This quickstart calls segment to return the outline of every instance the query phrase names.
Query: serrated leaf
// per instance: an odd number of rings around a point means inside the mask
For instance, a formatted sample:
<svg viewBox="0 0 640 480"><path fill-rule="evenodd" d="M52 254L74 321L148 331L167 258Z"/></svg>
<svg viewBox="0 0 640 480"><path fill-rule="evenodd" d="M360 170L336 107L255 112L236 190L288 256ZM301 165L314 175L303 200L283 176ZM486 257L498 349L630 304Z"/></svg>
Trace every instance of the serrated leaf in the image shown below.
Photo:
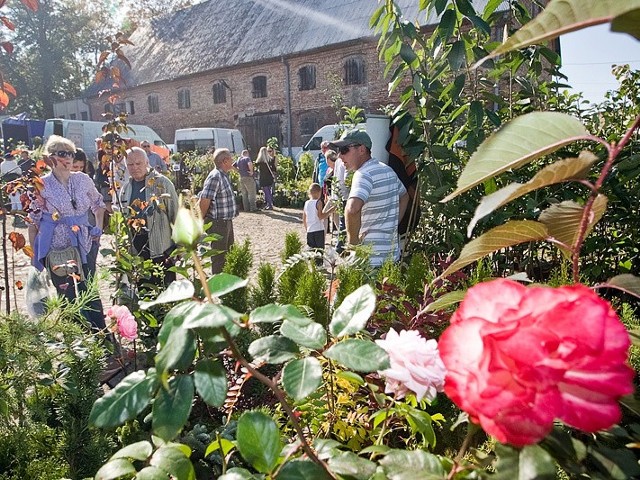
<svg viewBox="0 0 640 480"><path fill-rule="evenodd" d="M286 319L300 325L306 325L312 321L293 305L285 305L269 304L255 309L250 314L249 319L249 323L257 324L258 323L274 323Z"/></svg>
<svg viewBox="0 0 640 480"><path fill-rule="evenodd" d="M457 291L449 292L439 297L433 302L428 305L423 311L427 313L442 310L446 308L457 304L461 302L466 294L466 290L459 290Z"/></svg>
<svg viewBox="0 0 640 480"><path fill-rule="evenodd" d="M205 457L207 457L211 454L221 449L222 456L225 457L229 452L233 450L236 446L233 442L225 438L219 437L219 438L211 442L208 446L205 452Z"/></svg>
<svg viewBox="0 0 640 480"><path fill-rule="evenodd" d="M617 16L611 21L611 31L615 32L626 33L640 40L640 7L639 9L633 10Z"/></svg>
<svg viewBox="0 0 640 480"><path fill-rule="evenodd" d="M376 464L351 452L342 452L329 459L328 463L331 471L340 475L359 480L368 480L376 471Z"/></svg>
<svg viewBox="0 0 640 480"><path fill-rule="evenodd" d="M145 461L151 455L153 451L153 447L150 442L146 441L141 441L126 446L121 449L113 455L110 459L110 461L119 458L129 458L134 460Z"/></svg>
<svg viewBox="0 0 640 480"><path fill-rule="evenodd" d="M218 304L194 302L186 302L189 307L185 313L185 317L183 323L183 328L188 329L207 328L217 328L222 327L235 320L241 319L241 314L224 305Z"/></svg>
<svg viewBox="0 0 640 480"><path fill-rule="evenodd" d="M248 281L247 279L243 279L234 275L222 272L214 275L206 281L207 283L211 294L219 297L236 290L247 286Z"/></svg>
<svg viewBox="0 0 640 480"><path fill-rule="evenodd" d="M494 477L498 480L555 480L556 477L555 464L551 456L543 449L537 445L530 445L520 449L516 449L512 447L500 444L496 444L496 451L498 458L496 469L496 473Z"/></svg>
<svg viewBox="0 0 640 480"><path fill-rule="evenodd" d="M173 445L161 446L155 453L150 460L150 464L162 470L176 479L185 480L195 480L195 472L192 463L182 450Z"/></svg>
<svg viewBox="0 0 640 480"><path fill-rule="evenodd" d="M307 357L303 359L293 360L285 365L283 370L282 381L285 391L296 401L302 400L312 393L315 392L322 382L322 368L320 363L315 357Z"/></svg>
<svg viewBox="0 0 640 480"><path fill-rule="evenodd" d="M194 393L194 384L192 376L180 375L169 381L169 390L160 389L153 404L152 427L154 434L166 441L171 441L178 435L187 422L193 401Z"/></svg>
<svg viewBox="0 0 640 480"><path fill-rule="evenodd" d="M598 285L598 288L605 288L609 287L618 289L635 296L640 298L640 278L634 275L630 274L622 274L614 277L606 281L604 284Z"/></svg>
<svg viewBox="0 0 640 480"><path fill-rule="evenodd" d="M330 347L324 352L324 356L331 359L348 368L356 371L365 372L373 372L390 368L389 357L385 350L384 350L372 341L359 339L348 339Z"/></svg>
<svg viewBox="0 0 640 480"><path fill-rule="evenodd" d="M338 338L348 335L354 334L364 329L369 318L375 309L375 303L376 297L372 287L366 283L347 296L333 314L329 327L331 334Z"/></svg>
<svg viewBox="0 0 640 480"><path fill-rule="evenodd" d="M150 402L152 394L158 384L158 379L154 369L150 369L147 373L141 370L133 373L124 378L117 386L95 402L90 413L89 422L94 425L101 428L110 428L121 425L126 421L135 418Z"/></svg>
<svg viewBox="0 0 640 480"><path fill-rule="evenodd" d="M545 225L535 221L524 220L522 221L512 221L500 226L493 228L479 237L466 244L457 260L456 260L438 277L444 278L472 263L500 249L526 242L544 240L549 236Z"/></svg>
<svg viewBox="0 0 640 480"><path fill-rule="evenodd" d="M146 301L142 301L138 304L143 311L155 305L180 301L193 297L195 290L193 284L188 279L174 280L154 301L144 302Z"/></svg>
<svg viewBox="0 0 640 480"><path fill-rule="evenodd" d="M292 341L284 337L276 335L270 335L256 340L250 344L248 352L256 362L262 362L274 364L283 363L295 357L299 352L297 345Z"/></svg>
<svg viewBox="0 0 640 480"><path fill-rule="evenodd" d="M596 1L590 0L563 0L549 3L545 9L487 57L476 65L480 65L484 61L510 51L550 40L564 34L590 26L611 22L614 18L626 13L640 8L640 0L600 0Z"/></svg>
<svg viewBox="0 0 640 480"><path fill-rule="evenodd" d="M566 201L551 206L541 213L538 220L545 225L550 236L558 240L570 248L574 246L584 211L584 206L580 205L573 201ZM601 218L606 210L607 202L607 197L603 195L598 195L594 201L586 232L586 236L590 233L595 225ZM558 246L565 255L570 256L572 251L560 245Z"/></svg>
<svg viewBox="0 0 640 480"><path fill-rule="evenodd" d="M126 476L127 477L136 474L137 471L131 462L124 458L117 458L117 459L109 461L99 469L95 476L95 480L112 480L119 479Z"/></svg>
<svg viewBox="0 0 640 480"><path fill-rule="evenodd" d="M162 374L173 369L184 370L189 367L195 358L196 346L196 338L193 332L181 327L173 329L165 344L161 346L159 353L155 357L155 362L157 370Z"/></svg>
<svg viewBox="0 0 640 480"><path fill-rule="evenodd" d="M470 237L474 228L478 221L487 215L517 198L541 188L573 179L580 179L585 178L589 169L598 159L595 155L588 151L582 151L578 158L570 158L561 160L547 166L540 171L528 182L524 184L517 183L513 183L491 194L484 197L476 209L474 216L469 225L466 234Z"/></svg>
<svg viewBox="0 0 640 480"><path fill-rule="evenodd" d="M198 393L207 404L216 407L221 407L226 399L227 389L227 381L226 372L221 362L209 359L204 359L197 363L194 373L194 380L196 389Z"/></svg>
<svg viewBox="0 0 640 480"><path fill-rule="evenodd" d="M324 327L316 322L312 322L307 325L301 326L286 319L282 324L279 332L284 336L292 340L299 345L312 349L317 350L323 349L327 341L327 335Z"/></svg>
<svg viewBox="0 0 640 480"><path fill-rule="evenodd" d="M280 438L280 433L276 424L272 418L261 412L253 411L249 411L242 414L238 421L237 432L236 436L239 450L245 460L261 473L268 473L272 471L276 464L282 448L282 444Z"/></svg>
<svg viewBox="0 0 640 480"><path fill-rule="evenodd" d="M533 112L516 118L505 125L483 142L470 159L459 178L456 190L441 201L446 202L479 184L505 171L515 169L577 140L586 138L589 133L579 120L567 114L556 112Z"/></svg>
<svg viewBox="0 0 640 480"><path fill-rule="evenodd" d="M438 458L433 454L420 450L409 451L401 450L392 450L383 457L379 462L383 467L385 472L390 479L408 479L413 478L417 480L426 479L445 478L445 472Z"/></svg>

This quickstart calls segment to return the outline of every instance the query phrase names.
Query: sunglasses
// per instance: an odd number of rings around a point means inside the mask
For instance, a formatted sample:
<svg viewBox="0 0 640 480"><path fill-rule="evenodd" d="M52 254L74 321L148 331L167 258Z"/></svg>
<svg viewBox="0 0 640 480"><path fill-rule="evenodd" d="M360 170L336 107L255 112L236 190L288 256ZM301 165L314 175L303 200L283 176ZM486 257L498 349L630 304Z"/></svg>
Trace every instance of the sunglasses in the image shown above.
<svg viewBox="0 0 640 480"><path fill-rule="evenodd" d="M360 146L362 144L351 144L349 145L338 147L338 150L340 154L347 154L350 150L351 148Z"/></svg>
<svg viewBox="0 0 640 480"><path fill-rule="evenodd" d="M142 148L150 148L150 145L142 145Z"/></svg>
<svg viewBox="0 0 640 480"><path fill-rule="evenodd" d="M66 158L64 157L73 158L75 157L75 153L71 151L67 151L59 150L61 151L54 152L51 154L60 158Z"/></svg>

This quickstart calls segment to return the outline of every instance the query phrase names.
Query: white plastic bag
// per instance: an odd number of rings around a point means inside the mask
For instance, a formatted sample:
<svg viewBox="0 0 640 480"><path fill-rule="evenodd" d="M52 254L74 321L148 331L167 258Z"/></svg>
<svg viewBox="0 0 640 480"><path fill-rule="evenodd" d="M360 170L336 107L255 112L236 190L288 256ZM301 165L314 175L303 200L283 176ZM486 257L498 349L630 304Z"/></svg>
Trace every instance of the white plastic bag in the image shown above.
<svg viewBox="0 0 640 480"><path fill-rule="evenodd" d="M51 282L47 268L39 272L35 267L31 266L28 270L25 295L26 308L29 315L34 318L43 315L45 311L47 299L52 298L55 294L55 288Z"/></svg>

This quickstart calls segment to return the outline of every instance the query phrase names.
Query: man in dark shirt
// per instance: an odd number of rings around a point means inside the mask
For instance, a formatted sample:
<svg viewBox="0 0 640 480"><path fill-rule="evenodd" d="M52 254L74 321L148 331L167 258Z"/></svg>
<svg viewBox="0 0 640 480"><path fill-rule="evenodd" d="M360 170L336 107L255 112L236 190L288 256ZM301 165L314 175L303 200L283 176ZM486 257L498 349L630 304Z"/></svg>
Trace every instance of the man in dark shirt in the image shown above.
<svg viewBox="0 0 640 480"><path fill-rule="evenodd" d="M253 164L249 156L249 152L246 149L242 151L241 157L233 164L240 174L240 182L242 198L243 208L245 212L253 212L257 210L256 201L256 184L254 174Z"/></svg>

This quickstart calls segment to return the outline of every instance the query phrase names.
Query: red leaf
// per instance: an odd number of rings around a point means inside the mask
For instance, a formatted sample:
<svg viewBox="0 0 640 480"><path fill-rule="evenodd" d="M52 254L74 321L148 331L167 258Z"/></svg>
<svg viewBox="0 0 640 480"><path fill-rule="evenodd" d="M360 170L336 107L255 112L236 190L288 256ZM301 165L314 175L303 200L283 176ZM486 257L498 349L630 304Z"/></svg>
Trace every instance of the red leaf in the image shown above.
<svg viewBox="0 0 640 480"><path fill-rule="evenodd" d="M38 10L39 5L37 0L21 0L22 3L28 8L34 12Z"/></svg>
<svg viewBox="0 0 640 480"><path fill-rule="evenodd" d="M7 0L0 0L0 8L1 8L5 5L6 1Z"/></svg>
<svg viewBox="0 0 640 480"><path fill-rule="evenodd" d="M7 94L3 91L0 90L0 110L2 110L8 106L9 102L9 98Z"/></svg>
<svg viewBox="0 0 640 480"><path fill-rule="evenodd" d="M14 249L16 250L20 250L21 249L26 245L26 241L24 235L15 231L10 233L8 237L12 244Z"/></svg>
<svg viewBox="0 0 640 480"><path fill-rule="evenodd" d="M1 16L0 19L1 22L8 28L13 31L14 29L15 31L15 25L5 16Z"/></svg>
<svg viewBox="0 0 640 480"><path fill-rule="evenodd" d="M5 82L3 83L3 87L2 89L6 92L12 94L13 96L17 96L17 93L15 89L11 84Z"/></svg>
<svg viewBox="0 0 640 480"><path fill-rule="evenodd" d="M15 282L15 284L18 290L22 290L23 288L23 282L19 280Z"/></svg>
<svg viewBox="0 0 640 480"><path fill-rule="evenodd" d="M13 53L14 48L12 43L7 41L5 42L0 43L0 45L6 52L10 54Z"/></svg>
<svg viewBox="0 0 640 480"><path fill-rule="evenodd" d="M102 51L100 55L99 60L97 64L97 68L98 68L102 65L103 61L104 63L108 57L110 52L108 51Z"/></svg>

